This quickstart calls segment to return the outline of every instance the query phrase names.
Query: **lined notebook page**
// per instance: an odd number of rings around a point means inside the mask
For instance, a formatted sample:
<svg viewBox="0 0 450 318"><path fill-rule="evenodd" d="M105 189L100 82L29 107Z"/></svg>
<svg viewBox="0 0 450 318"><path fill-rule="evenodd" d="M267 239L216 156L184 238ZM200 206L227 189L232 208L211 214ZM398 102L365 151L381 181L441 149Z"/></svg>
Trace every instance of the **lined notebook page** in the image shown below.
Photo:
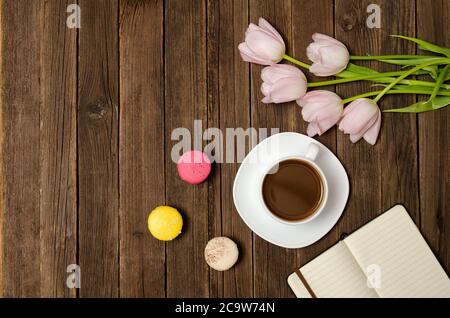
<svg viewBox="0 0 450 318"><path fill-rule="evenodd" d="M365 275L346 246L344 242L340 242L323 253L300 269L304 277L317 297L378 297L375 291L367 287ZM288 279L289 284L297 297L302 298L309 298L311 296L298 277L294 272Z"/></svg>
<svg viewBox="0 0 450 318"><path fill-rule="evenodd" d="M403 206L397 205L358 230L344 240L362 269L366 270L370 264L377 264L381 270L381 287L375 291L382 297L450 297L450 280L423 238L421 234Z"/></svg>

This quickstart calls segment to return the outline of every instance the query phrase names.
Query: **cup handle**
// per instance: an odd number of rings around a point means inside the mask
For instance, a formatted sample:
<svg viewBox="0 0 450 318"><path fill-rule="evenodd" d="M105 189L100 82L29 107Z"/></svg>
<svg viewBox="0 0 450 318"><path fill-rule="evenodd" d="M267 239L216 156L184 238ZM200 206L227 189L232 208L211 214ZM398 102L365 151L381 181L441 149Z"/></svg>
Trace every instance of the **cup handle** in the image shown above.
<svg viewBox="0 0 450 318"><path fill-rule="evenodd" d="M305 156L306 158L312 160L313 162L316 158L319 151L319 149L318 145L314 143L310 143L307 149Z"/></svg>

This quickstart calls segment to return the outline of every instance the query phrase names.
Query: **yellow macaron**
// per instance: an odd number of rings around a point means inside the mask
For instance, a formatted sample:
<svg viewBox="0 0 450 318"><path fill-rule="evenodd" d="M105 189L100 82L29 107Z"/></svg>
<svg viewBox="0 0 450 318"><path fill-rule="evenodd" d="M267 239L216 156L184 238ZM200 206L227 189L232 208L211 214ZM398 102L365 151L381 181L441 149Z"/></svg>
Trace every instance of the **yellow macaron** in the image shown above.
<svg viewBox="0 0 450 318"><path fill-rule="evenodd" d="M159 206L153 210L150 214L148 218L148 227L151 234L157 239L163 241L168 241L172 240L178 236L181 232L183 224L183 220L181 215L175 208L168 206Z"/></svg>

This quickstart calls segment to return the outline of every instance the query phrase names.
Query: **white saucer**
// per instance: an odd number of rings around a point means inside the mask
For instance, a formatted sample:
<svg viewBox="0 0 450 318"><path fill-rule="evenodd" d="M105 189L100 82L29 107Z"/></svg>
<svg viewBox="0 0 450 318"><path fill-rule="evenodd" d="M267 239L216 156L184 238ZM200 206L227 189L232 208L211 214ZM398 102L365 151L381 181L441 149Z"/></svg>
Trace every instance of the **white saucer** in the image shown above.
<svg viewBox="0 0 450 318"><path fill-rule="evenodd" d="M349 193L349 180L344 168L336 156L326 147L316 140L298 133L287 132L274 135L264 140L251 150L242 163L236 175L233 188L233 197L235 206L241 217L250 229L262 238L271 243L286 248L301 248L313 244L329 232L339 219L346 205ZM260 191L258 183L264 170L264 165L286 156L304 154L306 148L312 141L321 148L315 162L323 171L327 179L329 188L329 197L324 209L316 218L305 224L289 225L278 222L265 212L259 197ZM269 147L274 145L275 142L278 150L266 152ZM262 164L259 154L264 154L264 159Z"/></svg>

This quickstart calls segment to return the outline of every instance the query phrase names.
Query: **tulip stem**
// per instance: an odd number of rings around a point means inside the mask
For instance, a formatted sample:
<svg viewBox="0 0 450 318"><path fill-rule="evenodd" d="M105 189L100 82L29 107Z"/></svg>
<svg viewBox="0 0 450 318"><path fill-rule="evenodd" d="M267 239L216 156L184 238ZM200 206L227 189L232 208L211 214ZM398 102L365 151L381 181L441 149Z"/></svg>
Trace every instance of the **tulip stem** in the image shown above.
<svg viewBox="0 0 450 318"><path fill-rule="evenodd" d="M429 62L418 65L416 67L409 69L411 70L406 71L392 82L379 93L373 100L377 103L383 96L388 91L402 80L415 72L420 70L424 68L425 67L438 64L449 63L450 61L449 59L444 58L434 61L429 61Z"/></svg>
<svg viewBox="0 0 450 318"><path fill-rule="evenodd" d="M285 54L283 55L283 59L284 59L290 62L306 69L309 70L309 68L312 66L308 64L298 60Z"/></svg>
<svg viewBox="0 0 450 318"><path fill-rule="evenodd" d="M343 104L346 104L360 98L364 98L378 95L382 91L372 91L374 92L369 92L358 95L344 99L340 102ZM404 89L406 90L394 90L386 92L386 94L410 94L427 95L431 95L432 91L426 92L418 90L408 90ZM437 95L446 96L450 96L450 92L444 91L438 91Z"/></svg>
<svg viewBox="0 0 450 318"><path fill-rule="evenodd" d="M435 82L426 81L416 80L412 80L406 79L408 80L403 79L405 80L401 80L398 84L411 85L418 86L431 87L435 87ZM389 83L390 83L396 79L394 78L390 78L388 79L377 80L373 82L377 82L384 83L382 82ZM441 88L449 90L450 89L450 85L446 84L442 84L441 87Z"/></svg>
<svg viewBox="0 0 450 318"><path fill-rule="evenodd" d="M390 72L380 73L365 75L351 77L325 81L314 82L308 83L308 87L317 87L333 85L337 84L346 83L363 80L367 80L380 78L384 78L393 76L397 76L401 75L405 73L405 71L393 71L395 72Z"/></svg>
<svg viewBox="0 0 450 318"><path fill-rule="evenodd" d="M317 87L345 83L362 80L381 79L386 77L397 76L401 75L406 71L399 71L395 72L378 73L371 75L363 75L355 77L344 78L333 80L317 82L308 83L308 87ZM427 56L405 55L381 55L379 56L351 56L350 59L357 60L364 60L379 59L387 59L392 58L403 59L435 57L436 56ZM414 85L434 87L436 83L431 82L416 80L408 80L402 79L399 83L409 85ZM294 64L309 70L311 65L307 64L288 55L284 54L282 58ZM393 78L380 81L380 82L392 83L397 80ZM442 84L441 88L450 89L450 85ZM335 77L340 77L340 75L336 73Z"/></svg>
<svg viewBox="0 0 450 318"><path fill-rule="evenodd" d="M436 58L436 56L414 55L383 55L373 56L368 55L364 56L350 56L350 60L377 60L396 59L413 59L432 58Z"/></svg>
<svg viewBox="0 0 450 318"><path fill-rule="evenodd" d="M400 82L401 84L412 85L427 86L434 87L436 83L431 82L416 80L403 80ZM378 58L378 57L382 58L395 57L399 58L404 57L402 58L411 57L427 57L425 56L403 55L387 55L383 56L352 56L358 58L369 60L369 58ZM283 57L286 60L294 64L309 70L312 65L307 64L285 54ZM315 83L327 83L322 85L310 83L307 87L324 86L329 85L333 85L333 83L319 82ZM387 79L379 82L386 82L390 83L390 82L395 80L395 78ZM450 85L442 84L442 88L450 89ZM386 77L386 73L382 75L382 78ZM334 76L341 77L339 73ZM345 82L343 83L352 81L354 80L350 80ZM368 79L376 79L374 78L365 78ZM364 79L358 79L363 81ZM393 76L397 76L397 74Z"/></svg>

